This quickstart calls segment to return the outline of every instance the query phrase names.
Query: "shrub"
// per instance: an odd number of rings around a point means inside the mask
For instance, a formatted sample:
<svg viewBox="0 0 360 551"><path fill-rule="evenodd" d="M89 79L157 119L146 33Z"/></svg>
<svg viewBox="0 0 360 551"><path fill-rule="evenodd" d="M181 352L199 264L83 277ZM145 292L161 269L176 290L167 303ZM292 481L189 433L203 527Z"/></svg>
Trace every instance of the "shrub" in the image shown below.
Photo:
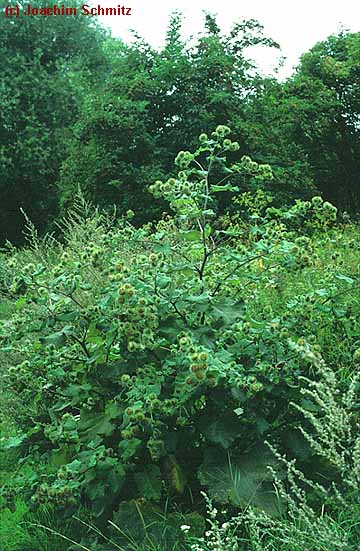
<svg viewBox="0 0 360 551"><path fill-rule="evenodd" d="M126 217L116 226L110 218L87 212L85 221L74 211L66 223L65 243L53 245L51 256L36 248L31 262L22 255L11 259L14 276L8 292L17 299L15 315L2 324L1 346L8 359L7 382L13 393L22 399L15 416L20 432L17 441L25 462L46 465L46 472L22 484L31 495L32 507L50 502L68 515L82 504L90 506L94 515L108 517L121 501L141 498L160 504L170 495L178 502L190 507L193 494L204 487L216 501L239 507L251 504L278 515L278 502L267 467L269 462L278 468L263 441L271 435L291 434L299 412L289 410L289 402L300 397L299 376L314 376L322 362L321 350L313 334L314 320L341 324L331 301L339 288L335 284L292 299L293 317L276 313L268 303L253 317L252 304L260 299L261 288L275 287L274 282L289 273L297 274L317 263L310 239L264 217L246 228L237 221L221 221L216 214L218 194L239 192L236 183L250 175L261 183L271 179L271 168L245 157L228 167L227 154L238 149L227 126L219 126L210 137L201 136L199 148L193 152L180 152L175 161L179 168L178 177L153 183L150 192L168 201L175 218L166 217L155 226L133 227Z"/></svg>

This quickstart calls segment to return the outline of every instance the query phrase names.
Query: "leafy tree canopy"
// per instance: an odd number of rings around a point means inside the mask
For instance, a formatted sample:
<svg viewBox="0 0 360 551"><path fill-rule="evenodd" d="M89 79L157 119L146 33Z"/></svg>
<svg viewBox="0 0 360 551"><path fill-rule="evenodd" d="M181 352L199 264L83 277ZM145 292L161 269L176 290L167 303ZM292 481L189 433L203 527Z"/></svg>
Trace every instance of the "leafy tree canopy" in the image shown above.
<svg viewBox="0 0 360 551"><path fill-rule="evenodd" d="M35 221L40 230L44 229L50 216L54 216L57 210L57 196L55 183L59 176L60 164L67 154L72 122L78 116L78 106L82 99L85 82L90 85L105 62L101 50L104 33L86 18L57 17L51 18L23 17L12 20L0 17L1 94L2 104L0 122L0 240L7 238L16 242L21 241L21 233L24 223L21 208Z"/></svg>

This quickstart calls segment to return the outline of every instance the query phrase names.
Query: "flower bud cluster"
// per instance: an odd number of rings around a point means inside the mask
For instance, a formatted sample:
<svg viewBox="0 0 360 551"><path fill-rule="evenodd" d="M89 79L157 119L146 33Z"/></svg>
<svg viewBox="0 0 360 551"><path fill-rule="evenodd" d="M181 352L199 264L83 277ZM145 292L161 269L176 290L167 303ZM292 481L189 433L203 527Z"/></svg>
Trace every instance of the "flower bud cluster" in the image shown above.
<svg viewBox="0 0 360 551"><path fill-rule="evenodd" d="M319 226L325 226L332 222L335 222L337 218L337 208L329 202L325 201L319 196L314 196L311 201L307 201L297 200L295 205L289 210L290 216L299 216L308 218L312 223L316 222Z"/></svg>
<svg viewBox="0 0 360 551"><path fill-rule="evenodd" d="M181 169L185 169L188 168L191 163L194 159L194 154L188 151L180 151L175 159L175 164L181 168Z"/></svg>
<svg viewBox="0 0 360 551"><path fill-rule="evenodd" d="M288 341L288 345L291 350L297 353L302 360L318 368L323 368L324 362L320 351L316 345L310 345L305 338L299 338L296 342L290 339Z"/></svg>
<svg viewBox="0 0 360 551"><path fill-rule="evenodd" d="M134 352L138 350L143 350L152 343L154 335L154 331L158 326L159 321L157 308L155 304L150 304L146 296L141 295L137 289L129 282L124 282L118 286L118 296L117 300L119 307L119 314L120 320L118 324L118 333L120 338L126 340L127 344L127 351ZM149 259L151 264L156 264L159 260L158 255L151 253Z"/></svg>
<svg viewBox="0 0 360 551"><path fill-rule="evenodd" d="M216 386L216 380L214 374L211 369L209 353L203 348L194 343L190 335L188 335L184 332L181 332L178 337L178 343L173 345L172 352L179 360L183 366L188 366L189 374L185 379L185 384L189 386L194 386L200 383L204 383L210 386ZM183 354L179 354L180 351Z"/></svg>
<svg viewBox="0 0 360 551"><path fill-rule="evenodd" d="M260 178L263 180L273 180L273 175L272 170L270 165L266 164L259 164L251 159L248 155L244 155L241 159L239 166L244 171L249 174Z"/></svg>
<svg viewBox="0 0 360 551"><path fill-rule="evenodd" d="M144 404L138 403L126 408L123 423L124 428L121 432L121 435L124 440L129 440L133 439L136 435L140 431L142 426L148 425L152 422L147 412Z"/></svg>
<svg viewBox="0 0 360 551"><path fill-rule="evenodd" d="M60 470L58 473L58 479L55 483L51 485L45 482L39 485L35 493L31 498L31 502L37 505L43 504L50 502L62 507L76 504L79 493L79 484L70 480L71 476L70 471Z"/></svg>
<svg viewBox="0 0 360 551"><path fill-rule="evenodd" d="M215 137L220 138L224 138L231 133L231 129L228 126L224 125L218 125L215 130L212 134Z"/></svg>
<svg viewBox="0 0 360 551"><path fill-rule="evenodd" d="M163 197L169 201L173 204L177 199L190 197L195 189L195 185L187 180L185 174L185 178L180 176L182 174L180 171L178 179L173 178L169 178L166 182L157 181L149 187L149 191L156 197Z"/></svg>
<svg viewBox="0 0 360 551"><path fill-rule="evenodd" d="M86 264L97 265L101 257L101 253L103 252L103 249L97 245L93 243L88 244L80 254L80 258L82 265Z"/></svg>

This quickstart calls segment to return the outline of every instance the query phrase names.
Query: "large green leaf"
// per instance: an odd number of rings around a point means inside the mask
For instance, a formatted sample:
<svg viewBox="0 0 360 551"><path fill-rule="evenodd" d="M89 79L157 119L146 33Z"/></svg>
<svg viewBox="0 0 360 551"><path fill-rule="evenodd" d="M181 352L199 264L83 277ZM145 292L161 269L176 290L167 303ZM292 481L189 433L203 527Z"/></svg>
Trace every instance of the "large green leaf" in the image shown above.
<svg viewBox="0 0 360 551"><path fill-rule="evenodd" d="M122 440L119 445L119 450L123 461L127 461L136 454L137 451L142 443L142 440L141 440L137 438L133 438L130 440Z"/></svg>
<svg viewBox="0 0 360 551"><path fill-rule="evenodd" d="M86 413L82 412L81 417L79 424L79 433L83 439L94 439L97 435L108 436L112 434L115 429L115 425L109 419L108 415L100 413Z"/></svg>
<svg viewBox="0 0 360 551"><path fill-rule="evenodd" d="M157 465L153 465L149 464L151 465L146 465L144 471L135 474L135 481L139 492L141 496L147 499L156 501L160 499L162 486L161 473L159 468Z"/></svg>
<svg viewBox="0 0 360 551"><path fill-rule="evenodd" d="M241 422L238 417L231 412L229 413L220 417L221 418L210 419L207 415L202 418L199 425L202 431L210 442L221 445L225 449L229 448L239 434L241 426Z"/></svg>
<svg viewBox="0 0 360 551"><path fill-rule="evenodd" d="M314 453L311 448L310 444L308 442L299 430L293 430L290 428L284 432L281 437L283 443L292 453L298 460L303 461L308 461Z"/></svg>
<svg viewBox="0 0 360 551"><path fill-rule="evenodd" d="M47 345L52 345L56 347L57 348L59 348L65 345L67 339L65 330L62 330L58 332L55 332L45 337L42 337L39 339L42 344Z"/></svg>
<svg viewBox="0 0 360 551"><path fill-rule="evenodd" d="M70 461L73 451L72 447L67 446L63 446L63 447L59 449L55 449L51 451L51 456L50 461L51 465L56 466L54 467L59 467L66 464Z"/></svg>
<svg viewBox="0 0 360 551"><path fill-rule="evenodd" d="M217 448L207 449L204 460L198 472L198 476L202 485L206 486L211 498L221 503L230 503L236 506L245 507L252 505L261 509L272 515L278 515L283 508L274 490L272 482L272 476L267 465L277 468L278 463L275 457L264 444L259 443L246 453L233 456Z"/></svg>
<svg viewBox="0 0 360 551"><path fill-rule="evenodd" d="M187 302L191 303L191 307L194 312L206 312L208 309L210 305L211 298L209 294L207 293L202 293L204 294L196 295L190 295L186 297L186 302Z"/></svg>
<svg viewBox="0 0 360 551"><path fill-rule="evenodd" d="M221 326L226 325L230 325L237 321L241 317L243 316L245 308L245 303L241 300L236 301L229 299L224 298L213 303L210 311L212 318L218 323L216 324Z"/></svg>

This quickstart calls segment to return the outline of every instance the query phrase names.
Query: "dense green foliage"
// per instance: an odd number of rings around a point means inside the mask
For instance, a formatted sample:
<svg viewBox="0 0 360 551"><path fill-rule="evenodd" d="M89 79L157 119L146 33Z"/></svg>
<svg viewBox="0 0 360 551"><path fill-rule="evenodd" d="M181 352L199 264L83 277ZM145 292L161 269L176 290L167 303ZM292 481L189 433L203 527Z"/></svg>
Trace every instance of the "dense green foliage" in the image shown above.
<svg viewBox="0 0 360 551"><path fill-rule="evenodd" d="M205 16L205 31L188 45L181 37L181 14L173 14L164 47L158 52L138 37L131 46L113 38L87 18L0 18L3 109L0 116L0 293L0 539L3 551L359 551L360 536L360 297L360 227L353 222L359 210L359 34L339 32L304 54L293 76L282 83L261 75L246 54L248 46L277 47L254 19L238 23L224 36L212 15Z"/></svg>
<svg viewBox="0 0 360 551"><path fill-rule="evenodd" d="M6 255L1 284L10 300L10 312L1 324L1 349L6 358L5 397L18 431L3 441L3 451L20 450L19 472L2 489L9 506L16 495L26 499L34 508L45 503L57 509L60 516L78 512L85 504L93 521L102 523L111 516L118 526L126 526L126 518L134 519L135 504L148 520L154 542L166 549L181 539L180 523L201 531L203 521L193 509L199 508L199 491L204 490L217 502L234 509L253 507L275 518L284 516L288 508L286 497L273 491L273 476L281 480L285 474L281 458L266 447L266 440L297 461L305 473L322 472L308 496L312 512L322 507L325 491L327 510L336 516L339 491L345 498L349 511L356 511L357 462L345 472L331 446L328 451L326 439L311 447L315 435L303 417L326 414L326 400L303 396L304 377L313 382L336 371L342 391L358 397L359 385L352 381L360 354L359 296L358 231L346 228L334 230L338 209L318 196L285 209L272 206L272 195L260 189L274 178L270 166L259 164L238 153L239 144L230 139L231 129L221 124L209 137L203 133L194 152L182 151L176 156L177 177L156 182L148 189L155 197L167 202L174 216L137 228L130 223L131 213L117 222L82 205L85 217L75 210L64 223L64 243L38 241L33 234L32 249ZM346 432L339 421L334 447L346 444L350 454L358 448L358 419L355 414ZM169 500L183 512L170 511L165 538L162 524L151 520ZM223 194L232 196L239 214L218 216L219 199ZM241 193L237 181L257 181L258 191ZM128 536L114 533L112 539L123 546ZM350 527L345 540L351 545L355 537ZM318 492L318 482L324 485L323 494ZM338 252L340 242L345 254Z"/></svg>
<svg viewBox="0 0 360 551"><path fill-rule="evenodd" d="M73 121L79 116L79 107L87 91L104 68L105 61L102 56L101 45L104 34L102 30L91 25L86 17L77 19L64 17L46 18L23 17L12 20L6 19L1 12L0 23L1 91L0 140L0 243L7 239L16 242L21 242L25 219L19 209L24 209L42 232L58 212L58 200L56 184L59 178L61 164L69 153L68 145Z"/></svg>
<svg viewBox="0 0 360 551"><path fill-rule="evenodd" d="M222 36L213 18L206 16L206 32L193 47L188 47L180 38L181 16L174 15L167 34L167 41L162 51L156 51L139 39L133 46L109 44L111 59L111 70L104 82L101 94L95 93L89 97L89 101L78 123L76 136L71 155L64 165L60 185L63 199L72 198L79 183L86 197L99 204L108 206L115 202L122 210L136 207L136 214L142 220L151 219L156 212L149 196L143 200L147 187L155 177L169 176L173 168L173 159L179 150L194 147L201 131L210 130L222 122L230 121L237 132L234 115L239 118L243 117L244 109L243 101L254 85L254 80L251 76L252 65L245 57L244 51L247 46L260 44L273 47L273 42L263 37L261 26L253 21L236 25L228 36Z"/></svg>
<svg viewBox="0 0 360 551"><path fill-rule="evenodd" d="M294 156L297 161L294 167L296 181L301 183L301 176L296 172L307 167L302 187L306 189L308 183L306 176L310 176L318 189L325 196L339 207L350 212L359 210L360 137L359 133L360 111L360 73L359 68L360 34L340 33L317 45L309 52L304 54L294 76L282 85L276 82L266 83L260 100L258 96L253 103L254 114L248 117L254 142L257 137L253 121L260 122L260 140L267 140L268 144L260 144L269 155L268 162L278 164L278 159L288 147L295 148Z"/></svg>
<svg viewBox="0 0 360 551"><path fill-rule="evenodd" d="M1 43L2 103L0 142L0 241L21 242L24 223L23 208L39 230L52 229L59 211L70 207L79 186L86 198L109 209L115 204L121 214L130 208L136 210L136 223L142 223L160 216L166 204L154 205L146 190L153 179L172 176L174 157L180 149L194 148L200 131L210 132L218 123L230 124L241 144L242 152L262 163L272 164L274 177L271 190L278 204L289 203L299 197L307 199L317 192L340 208L352 212L359 207L359 34L340 33L317 45L303 57L293 77L282 83L262 76L247 56L247 47L279 47L276 43L264 36L261 25L253 20L236 24L227 36L222 34L213 16L206 15L205 31L189 45L181 37L181 16L175 13L170 23L165 46L159 52L139 38L131 46L108 36L88 18L53 18L0 19Z"/></svg>
<svg viewBox="0 0 360 551"><path fill-rule="evenodd" d="M205 34L190 48L180 39L181 17L175 14L171 23L164 49L158 52L140 40L132 46L111 47L112 67L104 83L101 96L93 93L78 124L76 137L70 157L65 163L60 184L63 202L72 197L79 184L88 198L105 206L115 203L123 210L138 205L144 191L144 182L148 184L155 175L171 175L173 158L179 150L194 147L200 131L208 131L221 122L230 123L241 144L242 152L271 165L275 175L273 190L279 203L298 197L308 198L316 189L340 207L353 212L359 205L359 105L358 90L360 86L358 66L359 34L342 34L331 37L304 56L294 77L283 83L261 77L246 56L246 47L253 46L277 47L276 43L263 36L261 27L255 20L235 25L228 35L222 35L214 19L207 15ZM152 218L157 211L144 206L136 212L140 220Z"/></svg>

